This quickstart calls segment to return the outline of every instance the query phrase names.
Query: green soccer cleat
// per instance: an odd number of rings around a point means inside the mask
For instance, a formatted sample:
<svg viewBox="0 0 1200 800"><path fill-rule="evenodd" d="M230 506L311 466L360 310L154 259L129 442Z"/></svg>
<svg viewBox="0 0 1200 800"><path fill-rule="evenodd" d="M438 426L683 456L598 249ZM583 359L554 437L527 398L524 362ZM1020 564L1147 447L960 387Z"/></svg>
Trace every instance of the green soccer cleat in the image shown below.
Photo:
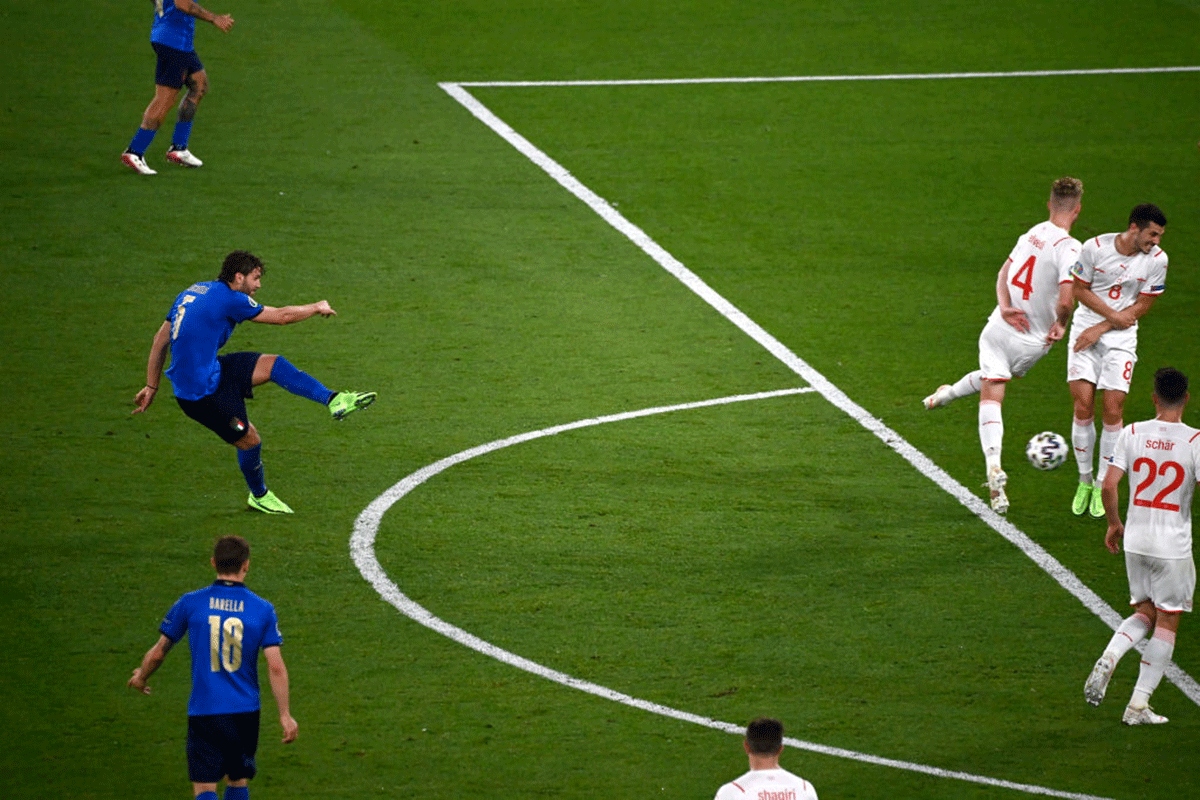
<svg viewBox="0 0 1200 800"><path fill-rule="evenodd" d="M1093 488L1091 499L1089 512L1092 517L1097 518L1103 518L1106 516L1103 504L1101 485L1095 484Z"/></svg>
<svg viewBox="0 0 1200 800"><path fill-rule="evenodd" d="M269 490L262 497L256 497L251 493L248 498L247 502L249 507L264 513L271 514L290 514L294 513L292 509Z"/></svg>
<svg viewBox="0 0 1200 800"><path fill-rule="evenodd" d="M1074 515L1081 516L1087 511L1092 498L1093 489L1092 484L1084 483L1079 483L1076 490L1072 505L1072 511Z"/></svg>
<svg viewBox="0 0 1200 800"><path fill-rule="evenodd" d="M377 398L377 392L350 392L338 392L328 403L331 415L334 420L341 420L351 413L365 408L372 404Z"/></svg>

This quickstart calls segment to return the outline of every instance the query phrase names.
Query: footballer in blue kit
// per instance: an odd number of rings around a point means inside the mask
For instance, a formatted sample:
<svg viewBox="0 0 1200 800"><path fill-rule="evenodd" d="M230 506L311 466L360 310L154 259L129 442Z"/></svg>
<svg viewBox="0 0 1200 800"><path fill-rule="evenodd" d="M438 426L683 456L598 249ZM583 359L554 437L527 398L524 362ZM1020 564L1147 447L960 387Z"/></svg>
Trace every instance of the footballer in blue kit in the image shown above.
<svg viewBox="0 0 1200 800"><path fill-rule="evenodd" d="M216 800L217 783L226 780L226 800L247 800L249 780L257 774L256 759L260 718L260 696L257 666L260 651L267 663L269 680L279 712L284 744L293 742L299 728L289 709L289 680L280 647L283 641L274 607L244 586L249 566L250 546L239 536L224 536L216 542L211 561L218 577L211 586L183 595L172 607L159 628L160 636L130 677L128 686L149 695L148 679L161 666L172 647L187 635L192 663L192 689L188 705L187 753L189 776L197 799Z"/></svg>
<svg viewBox="0 0 1200 800"><path fill-rule="evenodd" d="M208 75L194 48L195 19L200 19L227 33L235 22L229 14L214 14L192 0L155 0L151 34L151 45L156 54L155 95L144 112L140 126L121 157L124 164L139 174L152 175L157 172L145 163L145 154L182 89L186 86L187 91L180 103L171 146L166 155L167 161L182 166L196 168L204 164L188 148L192 126L198 104L208 91Z"/></svg>
<svg viewBox="0 0 1200 800"><path fill-rule="evenodd" d="M134 414L146 411L159 390L164 366L169 352L172 364L166 371L179 407L188 415L237 449L238 464L250 492L247 503L251 508L268 513L292 513L292 509L266 488L261 455L262 439L248 418L245 401L253 397L253 388L270 381L297 395L325 405L335 421L372 404L378 396L373 392L334 392L306 373L299 370L281 355L252 352L219 353L238 324L247 320L283 326L319 315L327 317L337 314L327 301L279 308L261 305L253 298L262 281L263 263L247 251L234 251L227 256L216 280L192 284L176 298L154 338L147 363L147 383L136 395Z"/></svg>

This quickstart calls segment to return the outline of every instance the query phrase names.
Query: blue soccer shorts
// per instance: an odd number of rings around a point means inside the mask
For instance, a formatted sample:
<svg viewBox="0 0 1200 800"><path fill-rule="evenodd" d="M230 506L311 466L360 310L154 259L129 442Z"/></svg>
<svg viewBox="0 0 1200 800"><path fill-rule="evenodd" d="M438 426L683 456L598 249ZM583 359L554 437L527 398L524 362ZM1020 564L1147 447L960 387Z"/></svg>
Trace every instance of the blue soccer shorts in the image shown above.
<svg viewBox="0 0 1200 800"><path fill-rule="evenodd" d="M192 74L203 71L204 67L195 51L186 52L178 50L156 42L150 42L157 56L155 83L169 88L180 89Z"/></svg>
<svg viewBox="0 0 1200 800"><path fill-rule="evenodd" d="M218 356L221 372L218 387L213 393L198 400L175 399L186 415L213 431L226 443L233 444L240 440L250 429L245 400L253 397L253 373L261 354L256 352L239 352Z"/></svg>
<svg viewBox="0 0 1200 800"><path fill-rule="evenodd" d="M230 782L254 778L257 772L255 759L259 735L260 711L197 716L188 716L187 752L189 780L195 783L215 783L227 777Z"/></svg>

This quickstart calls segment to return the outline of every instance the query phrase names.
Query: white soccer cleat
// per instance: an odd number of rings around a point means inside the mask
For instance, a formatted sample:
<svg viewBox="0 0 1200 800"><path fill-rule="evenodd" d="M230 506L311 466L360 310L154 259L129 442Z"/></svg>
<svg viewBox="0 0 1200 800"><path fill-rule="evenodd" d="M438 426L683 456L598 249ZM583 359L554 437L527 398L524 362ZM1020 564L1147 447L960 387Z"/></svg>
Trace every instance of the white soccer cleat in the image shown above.
<svg viewBox="0 0 1200 800"><path fill-rule="evenodd" d="M1085 700L1092 706L1098 706L1104 699L1109 681L1116 665L1116 660L1107 655L1102 655L1097 661L1085 684L1084 691Z"/></svg>
<svg viewBox="0 0 1200 800"><path fill-rule="evenodd" d="M1164 724L1168 722L1168 718L1164 716L1157 714L1148 706L1136 708L1131 705L1126 708L1123 715L1122 722L1127 725L1138 725L1149 724L1153 725Z"/></svg>
<svg viewBox="0 0 1200 800"><path fill-rule="evenodd" d="M158 173L148 166L142 157L128 150L121 154L122 162L127 166L136 172L143 175L154 175Z"/></svg>
<svg viewBox="0 0 1200 800"><path fill-rule="evenodd" d="M949 396L950 384L940 385L934 393L924 398L923 403L926 410L931 410L948 404L951 400Z"/></svg>
<svg viewBox="0 0 1200 800"><path fill-rule="evenodd" d="M1009 507L1009 502L1004 490L1007 480L1006 473L999 467L991 467L986 485L990 494L990 503L992 510L999 514L1005 514Z"/></svg>
<svg viewBox="0 0 1200 800"><path fill-rule="evenodd" d="M203 165L203 161L191 154L187 148L181 149L172 148L167 151L166 156L167 160L178 165L193 168L197 168Z"/></svg>

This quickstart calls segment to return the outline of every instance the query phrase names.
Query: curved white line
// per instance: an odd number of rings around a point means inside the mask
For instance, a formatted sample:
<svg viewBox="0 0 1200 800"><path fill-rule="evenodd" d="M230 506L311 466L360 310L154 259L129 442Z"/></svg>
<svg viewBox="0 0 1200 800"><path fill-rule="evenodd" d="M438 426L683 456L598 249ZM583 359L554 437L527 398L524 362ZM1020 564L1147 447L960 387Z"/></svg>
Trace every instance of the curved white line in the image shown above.
<svg viewBox="0 0 1200 800"><path fill-rule="evenodd" d="M642 250L666 271L820 393L825 399L848 415L1020 550L1114 631L1124 618L1045 549L1005 518L995 513L981 500L895 431L854 401L837 386L720 294L606 201L501 119L459 84L445 83L438 85L475 116ZM1194 703L1200 706L1200 684L1172 661L1164 674ZM1144 640L1136 647L1141 652L1147 644Z"/></svg>
<svg viewBox="0 0 1200 800"><path fill-rule="evenodd" d="M387 575L375 556L374 545L382 517L399 500L433 477L455 465L510 446L577 429L664 413L812 392L812 387L798 388L732 396L697 402L657 407L587 419L505 438L459 452L411 473L375 499L356 519L350 545L353 561L363 576L387 602L407 617L463 645L509 665L568 687L648 712L734 734L742 734L743 726L698 715L634 697L544 666L492 644L438 617L403 593ZM790 738L784 740L789 746L821 754L945 778L1071 800L1109 800L1097 796L1067 792L933 767Z"/></svg>

